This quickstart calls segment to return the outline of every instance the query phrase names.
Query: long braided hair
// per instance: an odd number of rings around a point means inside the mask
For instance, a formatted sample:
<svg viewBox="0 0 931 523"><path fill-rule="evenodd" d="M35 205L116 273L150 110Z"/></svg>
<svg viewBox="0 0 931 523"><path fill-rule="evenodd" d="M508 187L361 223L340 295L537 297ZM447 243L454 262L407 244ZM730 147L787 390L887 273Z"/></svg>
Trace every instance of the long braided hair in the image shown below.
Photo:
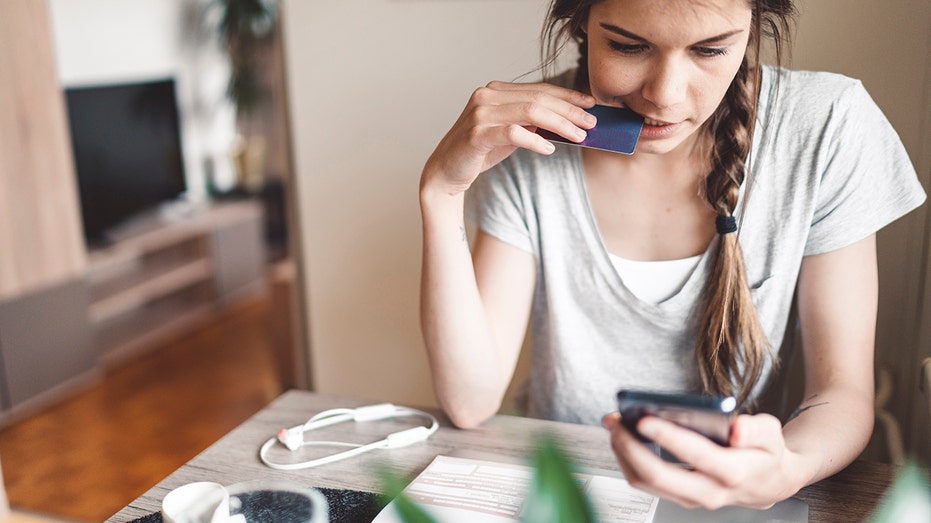
<svg viewBox="0 0 931 523"><path fill-rule="evenodd" d="M711 273L706 283L703 306L699 318L695 352L703 388L707 393L736 395L741 405L746 403L761 373L764 361L771 349L751 299L741 248L736 234L721 234L711 261ZM732 226L740 189L745 181L759 96L761 44L764 37L773 40L776 65L781 64L795 10L792 0L748 0L752 11L751 33L746 55L722 102L700 131L710 138L709 164L703 187L704 196L723 226ZM579 59L576 83L580 86L588 85L587 37L582 28L591 7L601 0L553 0L542 35L544 70L551 68L562 49L571 41L578 43ZM745 189L744 206L749 194Z"/></svg>

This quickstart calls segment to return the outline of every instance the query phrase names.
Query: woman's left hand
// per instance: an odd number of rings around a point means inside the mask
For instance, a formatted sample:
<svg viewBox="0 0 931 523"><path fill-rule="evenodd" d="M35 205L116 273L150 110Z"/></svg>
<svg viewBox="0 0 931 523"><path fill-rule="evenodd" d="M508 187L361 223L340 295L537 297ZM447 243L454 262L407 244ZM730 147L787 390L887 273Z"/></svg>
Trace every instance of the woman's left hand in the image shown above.
<svg viewBox="0 0 931 523"><path fill-rule="evenodd" d="M634 487L670 500L686 508L702 507L711 510L730 505L764 509L796 493L806 483L802 458L785 447L780 420L768 414L739 415L732 424L729 447L723 447L698 433L653 416L644 417L637 425L639 432L659 445L683 463L679 464L666 462L640 441L620 423L620 414L615 412L604 417L603 424L610 432L611 445L628 482Z"/></svg>

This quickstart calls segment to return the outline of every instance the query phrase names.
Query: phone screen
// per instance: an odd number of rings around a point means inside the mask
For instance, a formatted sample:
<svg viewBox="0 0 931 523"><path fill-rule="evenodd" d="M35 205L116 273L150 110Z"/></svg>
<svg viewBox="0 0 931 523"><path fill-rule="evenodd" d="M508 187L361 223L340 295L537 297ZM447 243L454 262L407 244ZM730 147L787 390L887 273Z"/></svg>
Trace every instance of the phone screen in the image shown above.
<svg viewBox="0 0 931 523"><path fill-rule="evenodd" d="M723 446L729 446L730 424L737 411L736 398L682 393L663 393L646 391L622 390L617 393L618 406L622 417L622 423L642 440L647 441L636 430L636 424L645 415L657 416L700 433Z"/></svg>
<svg viewBox="0 0 931 523"><path fill-rule="evenodd" d="M596 127L587 131L587 137L581 143L576 143L545 129L538 129L536 132L548 140L572 145L616 152L629 155L633 153L637 144L644 121L643 117L628 109L601 105L597 105L585 110L597 117Z"/></svg>

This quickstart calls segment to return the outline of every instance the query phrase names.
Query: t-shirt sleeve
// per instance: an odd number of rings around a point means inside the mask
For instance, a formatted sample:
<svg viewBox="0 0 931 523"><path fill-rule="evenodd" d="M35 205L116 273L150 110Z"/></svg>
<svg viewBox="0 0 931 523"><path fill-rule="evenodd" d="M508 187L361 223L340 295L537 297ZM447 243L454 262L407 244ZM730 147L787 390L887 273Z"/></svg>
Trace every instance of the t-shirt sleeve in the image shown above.
<svg viewBox="0 0 931 523"><path fill-rule="evenodd" d="M925 194L919 182L914 168L896 132L860 82L855 82L842 92L835 102L823 136L825 147L821 152L822 169L817 189L817 201L805 249L805 255L819 254L842 248L865 238L919 206L925 199Z"/></svg>
<svg viewBox="0 0 931 523"><path fill-rule="evenodd" d="M468 190L466 196L466 218L474 223L487 234L527 252L534 252L526 215L528 205L523 194L526 189L522 185L519 174L520 170L516 159L512 156L479 177Z"/></svg>

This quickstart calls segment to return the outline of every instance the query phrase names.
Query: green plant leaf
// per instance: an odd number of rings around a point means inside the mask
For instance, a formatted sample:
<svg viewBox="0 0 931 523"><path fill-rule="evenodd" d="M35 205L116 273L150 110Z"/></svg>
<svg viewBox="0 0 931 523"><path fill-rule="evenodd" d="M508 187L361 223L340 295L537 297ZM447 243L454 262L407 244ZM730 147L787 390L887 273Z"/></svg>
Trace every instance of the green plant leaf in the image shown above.
<svg viewBox="0 0 931 523"><path fill-rule="evenodd" d="M931 521L931 486L928 479L914 462L909 462L900 469L890 488L884 496L878 508L869 521L873 523L886 523L910 521Z"/></svg>
<svg viewBox="0 0 931 523"><path fill-rule="evenodd" d="M570 461L554 437L547 435L540 438L540 445L533 456L532 463L535 472L530 492L526 500L522 516L522 520L528 523L558 523L565 522L594 523L595 519L590 503L574 477Z"/></svg>
<svg viewBox="0 0 931 523"><path fill-rule="evenodd" d="M428 514L422 508L403 493L406 484L395 474L387 468L380 469L379 476L382 490L389 500L393 500L399 516L406 523L436 523L434 519Z"/></svg>
<svg viewBox="0 0 931 523"><path fill-rule="evenodd" d="M277 0L214 0L214 4L220 9L219 31L222 38L227 41L243 38L258 38L264 36L274 24L274 19L277 12Z"/></svg>
<svg viewBox="0 0 931 523"><path fill-rule="evenodd" d="M268 93L262 74L262 67L257 54L263 40L270 35L276 24L278 8L278 0L212 0L211 7L219 12L217 27L218 34L225 46L230 59L231 73L227 88L227 96L236 107L239 116L246 115L255 110L265 101Z"/></svg>

